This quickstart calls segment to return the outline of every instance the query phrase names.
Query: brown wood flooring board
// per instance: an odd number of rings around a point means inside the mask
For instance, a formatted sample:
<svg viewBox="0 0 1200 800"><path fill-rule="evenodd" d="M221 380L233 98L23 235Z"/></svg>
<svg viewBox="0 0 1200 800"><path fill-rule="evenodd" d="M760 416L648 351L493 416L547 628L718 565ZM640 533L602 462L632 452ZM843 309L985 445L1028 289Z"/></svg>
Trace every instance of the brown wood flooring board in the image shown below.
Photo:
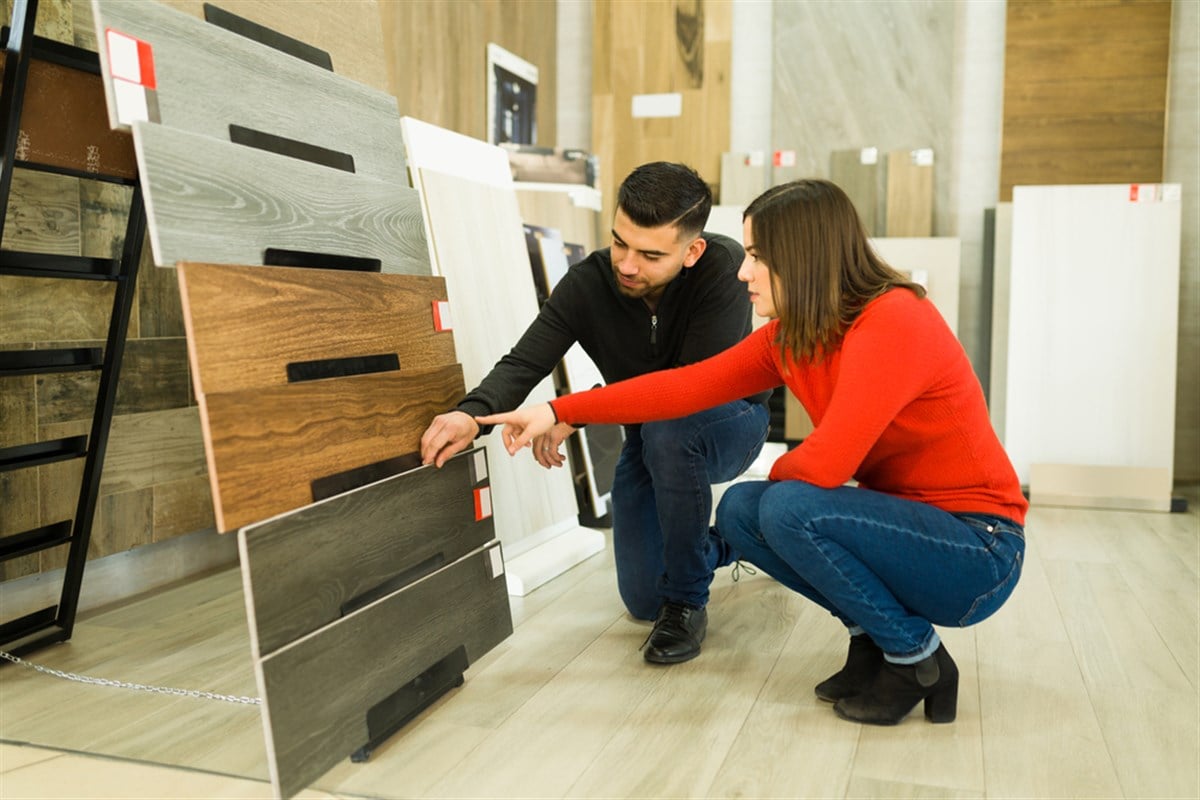
<svg viewBox="0 0 1200 800"><path fill-rule="evenodd" d="M233 266L182 262L178 267L180 290L185 305L188 340L196 370L196 391L202 394L233 391L287 383L288 365L329 359L385 355L397 356L401 372L421 371L456 364L452 331L436 329L433 303L446 300L445 280L440 277L366 273L331 270Z"/></svg>
<svg viewBox="0 0 1200 800"><path fill-rule="evenodd" d="M159 125L135 122L134 136L155 263L164 267L183 261L262 265L268 247L381 260L384 272L431 275L428 249L417 192L407 187Z"/></svg>
<svg viewBox="0 0 1200 800"><path fill-rule="evenodd" d="M136 162L131 138L127 131L113 131L110 126L105 106L103 83L98 75L40 60L30 60L15 157L18 160L88 173L132 179L136 176ZM5 56L0 56L0 77L4 71Z"/></svg>
<svg viewBox="0 0 1200 800"><path fill-rule="evenodd" d="M368 741L367 712L440 660L463 646L469 665L512 633L512 623L498 543L464 558L256 662L272 781L279 795L292 796ZM250 604L254 589L247 580L245 594Z"/></svg>
<svg viewBox="0 0 1200 800"><path fill-rule="evenodd" d="M206 448L218 529L226 532L312 503L311 481L419 451L420 436L433 417L458 403L466 393L461 368L456 365L414 374L391 372L313 381L227 393L208 394L200 398Z"/></svg>
<svg viewBox="0 0 1200 800"><path fill-rule="evenodd" d="M342 617L344 608L356 608L398 589L456 560L496 538L491 514L477 518L475 492L488 489L485 450L475 448L450 459L442 468L422 467L328 499L241 530L244 568L253 591L249 620L258 654L263 656Z"/></svg>
<svg viewBox="0 0 1200 800"><path fill-rule="evenodd" d="M155 83L149 121L228 141L231 124L352 156L356 173L405 186L407 182L396 98L159 3L148 3L143 0L93 0L101 63L113 127L119 127L113 99L113 79L109 75L109 52L104 30L112 29L150 45Z"/></svg>
<svg viewBox="0 0 1200 800"><path fill-rule="evenodd" d="M928 237L933 235L933 170L932 155L928 156L929 163L923 163L919 150L890 151L887 156L886 222L885 227L887 237Z"/></svg>

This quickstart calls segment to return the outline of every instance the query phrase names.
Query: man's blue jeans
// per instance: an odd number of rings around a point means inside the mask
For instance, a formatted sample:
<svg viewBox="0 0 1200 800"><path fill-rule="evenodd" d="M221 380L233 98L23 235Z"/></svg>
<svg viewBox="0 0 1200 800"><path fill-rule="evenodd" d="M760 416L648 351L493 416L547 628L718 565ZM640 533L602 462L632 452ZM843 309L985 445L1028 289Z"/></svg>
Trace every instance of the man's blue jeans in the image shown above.
<svg viewBox="0 0 1200 800"><path fill-rule="evenodd" d="M722 542L709 534L712 509L711 484L729 481L741 474L758 456L767 435L769 416L765 405L738 400L684 418L625 427L625 442L616 468L612 493L614 554L620 595L630 613L640 619L654 619L663 601L681 602L696 607L706 605L715 568L730 562L732 556Z"/></svg>
<svg viewBox="0 0 1200 800"><path fill-rule="evenodd" d="M727 490L717 511L717 531L742 559L756 565L783 584L830 611L854 633L864 630L894 663L916 663L936 651L940 641L932 624L961 627L979 622L994 613L1009 596L1019 579L1025 546L1023 527L1006 518L971 514L953 514L926 504L855 487L825 489L800 481L756 481L734 485Z"/></svg>

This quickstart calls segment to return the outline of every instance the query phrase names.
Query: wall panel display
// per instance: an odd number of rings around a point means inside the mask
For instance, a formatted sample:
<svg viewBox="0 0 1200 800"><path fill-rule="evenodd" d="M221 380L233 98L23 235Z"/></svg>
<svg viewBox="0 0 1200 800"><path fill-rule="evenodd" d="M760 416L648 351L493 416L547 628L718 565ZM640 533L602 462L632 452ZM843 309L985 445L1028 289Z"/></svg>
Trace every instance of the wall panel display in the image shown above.
<svg viewBox="0 0 1200 800"><path fill-rule="evenodd" d="M1014 188L1004 442L1023 482L1029 482L1033 465L1050 464L1170 471L1173 465L1181 212L1179 184L1122 184L1069 186L1021 186ZM1166 511L1170 502L1169 493L1146 506Z"/></svg>

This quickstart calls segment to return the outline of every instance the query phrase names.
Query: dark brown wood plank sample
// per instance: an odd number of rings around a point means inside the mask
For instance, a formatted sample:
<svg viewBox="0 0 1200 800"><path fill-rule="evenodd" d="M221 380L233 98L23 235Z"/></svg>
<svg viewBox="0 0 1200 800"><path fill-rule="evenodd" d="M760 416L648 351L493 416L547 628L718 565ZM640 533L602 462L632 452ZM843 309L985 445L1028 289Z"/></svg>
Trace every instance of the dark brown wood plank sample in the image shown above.
<svg viewBox="0 0 1200 800"><path fill-rule="evenodd" d="M263 701L263 719L273 786L280 796L290 797L368 741L367 712L459 647L464 648L469 665L513 632L498 542L333 623L256 662L256 672ZM255 587L245 580L247 604L251 603Z"/></svg>
<svg viewBox="0 0 1200 800"><path fill-rule="evenodd" d="M112 127L122 126L115 111L107 29L143 42L153 54L153 103L149 121L229 142L231 125L350 155L357 174L407 186L397 103L394 97L167 6L142 0L99 0L93 4L105 90L108 94Z"/></svg>
<svg viewBox="0 0 1200 800"><path fill-rule="evenodd" d="M98 75L40 60L30 60L25 96L22 107L15 159L90 174L97 174L131 179L136 177L136 164L131 137L127 131L113 131L109 125L103 83ZM5 56L0 55L0 76L3 76Z"/></svg>
<svg viewBox="0 0 1200 800"><path fill-rule="evenodd" d="M268 247L380 260L384 272L428 275L432 273L420 205L416 191L405 185L375 179L163 126L140 122L134 124L134 136L155 264L173 267L179 260L252 265L263 264Z"/></svg>
<svg viewBox="0 0 1200 800"><path fill-rule="evenodd" d="M454 406L466 393L461 368L457 365L419 373L390 372L297 383L226 393L210 393L199 398L218 530L227 531L312 503L311 481L395 457L419 451L420 436L434 416Z"/></svg>
<svg viewBox="0 0 1200 800"><path fill-rule="evenodd" d="M188 341L196 369L195 390L204 395L287 383L288 365L325 359L392 354L397 356L401 372L421 371L456 364L452 332L435 329L434 302L446 300L445 280L440 277L363 273L328 270L217 265L184 262L178 266L180 291L186 311Z"/></svg>
<svg viewBox="0 0 1200 800"><path fill-rule="evenodd" d="M491 515L477 518L474 492L488 488L485 451L479 448L454 456L442 468L422 467L328 499L242 530L243 565L253 589L253 611L249 619L261 657L341 617L344 608L361 606L456 560L496 538Z"/></svg>

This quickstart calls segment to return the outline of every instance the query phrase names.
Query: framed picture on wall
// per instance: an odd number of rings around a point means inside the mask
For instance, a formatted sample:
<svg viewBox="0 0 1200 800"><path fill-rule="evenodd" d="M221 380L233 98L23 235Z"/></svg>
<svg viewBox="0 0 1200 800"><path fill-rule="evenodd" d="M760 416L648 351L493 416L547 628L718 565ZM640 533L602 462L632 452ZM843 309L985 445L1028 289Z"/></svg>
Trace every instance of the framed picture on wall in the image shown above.
<svg viewBox="0 0 1200 800"><path fill-rule="evenodd" d="M487 48L487 116L488 142L492 144L511 143L531 145L537 143L536 111L538 67L493 43L488 43Z"/></svg>

